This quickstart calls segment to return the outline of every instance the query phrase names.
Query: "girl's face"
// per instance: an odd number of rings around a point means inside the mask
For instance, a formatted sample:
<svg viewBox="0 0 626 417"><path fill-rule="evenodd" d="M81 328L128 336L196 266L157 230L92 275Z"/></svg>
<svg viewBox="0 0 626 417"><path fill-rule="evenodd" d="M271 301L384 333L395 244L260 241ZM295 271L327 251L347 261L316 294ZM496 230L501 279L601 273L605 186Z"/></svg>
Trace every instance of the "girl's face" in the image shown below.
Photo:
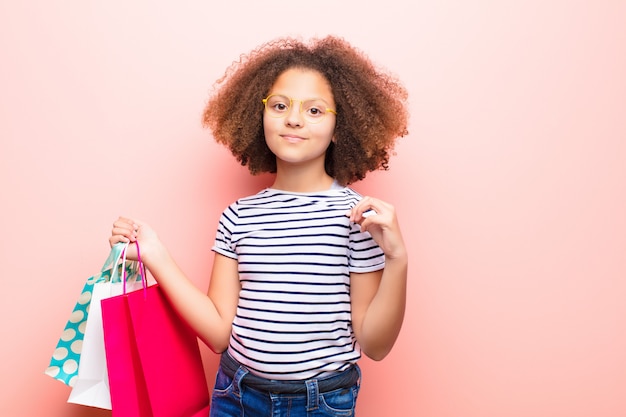
<svg viewBox="0 0 626 417"><path fill-rule="evenodd" d="M336 120L334 112L336 108L330 85L326 79L318 72L310 69L294 68L285 71L278 77L270 90L269 96L284 96L276 101L270 97L266 105L274 110L264 110L263 122L265 138L267 145L276 157L278 166L291 165L319 165L323 171L324 167L325 152L333 139Z"/></svg>

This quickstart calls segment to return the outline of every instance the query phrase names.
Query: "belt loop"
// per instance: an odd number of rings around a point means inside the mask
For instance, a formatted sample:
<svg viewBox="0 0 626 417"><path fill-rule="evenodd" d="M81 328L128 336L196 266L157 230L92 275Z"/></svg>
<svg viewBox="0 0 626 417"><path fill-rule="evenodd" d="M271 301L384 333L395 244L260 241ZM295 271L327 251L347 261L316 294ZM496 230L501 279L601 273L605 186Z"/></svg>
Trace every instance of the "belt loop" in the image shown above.
<svg viewBox="0 0 626 417"><path fill-rule="evenodd" d="M305 381L307 392L307 411L317 410L319 406L319 390L318 383L317 379L311 379L306 381Z"/></svg>
<svg viewBox="0 0 626 417"><path fill-rule="evenodd" d="M243 366L239 366L239 367L235 373L233 379L233 392L237 397L241 397L241 386L243 378L249 373L248 369Z"/></svg>

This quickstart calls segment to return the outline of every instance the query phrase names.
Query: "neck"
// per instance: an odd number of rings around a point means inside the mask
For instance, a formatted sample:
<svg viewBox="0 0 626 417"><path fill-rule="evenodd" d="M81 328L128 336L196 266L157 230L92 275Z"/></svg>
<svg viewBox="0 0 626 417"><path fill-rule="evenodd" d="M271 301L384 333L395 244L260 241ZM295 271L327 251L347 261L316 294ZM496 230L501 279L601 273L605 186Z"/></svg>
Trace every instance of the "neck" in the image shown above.
<svg viewBox="0 0 626 417"><path fill-rule="evenodd" d="M324 169L320 170L294 166L293 165L285 166L279 163L277 167L277 173L272 188L292 192L310 192L325 191L331 188L334 179L327 174Z"/></svg>

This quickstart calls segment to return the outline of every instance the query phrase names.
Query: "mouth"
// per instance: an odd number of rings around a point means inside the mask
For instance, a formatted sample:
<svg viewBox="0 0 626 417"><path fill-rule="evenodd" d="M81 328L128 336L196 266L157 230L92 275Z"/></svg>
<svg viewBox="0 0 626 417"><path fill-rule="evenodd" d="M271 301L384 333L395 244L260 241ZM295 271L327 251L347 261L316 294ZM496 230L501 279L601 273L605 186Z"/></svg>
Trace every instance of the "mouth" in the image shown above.
<svg viewBox="0 0 626 417"><path fill-rule="evenodd" d="M295 135L286 134L280 136L288 142L293 143L295 143L300 142L305 140L305 138Z"/></svg>

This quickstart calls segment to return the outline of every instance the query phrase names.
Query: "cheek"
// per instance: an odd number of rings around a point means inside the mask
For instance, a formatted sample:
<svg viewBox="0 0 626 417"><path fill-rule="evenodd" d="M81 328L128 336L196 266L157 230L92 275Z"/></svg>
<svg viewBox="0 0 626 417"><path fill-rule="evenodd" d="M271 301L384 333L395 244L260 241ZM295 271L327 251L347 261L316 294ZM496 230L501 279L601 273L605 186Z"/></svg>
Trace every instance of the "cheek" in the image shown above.
<svg viewBox="0 0 626 417"><path fill-rule="evenodd" d="M270 150L274 153L275 151L274 147L275 143L275 136L278 129L276 125L276 119L274 118L263 116L263 126L264 138L265 142Z"/></svg>
<svg viewBox="0 0 626 417"><path fill-rule="evenodd" d="M334 123L333 125L325 126L319 126L319 128L315 130L315 135L320 138L324 138L328 140L329 142L334 140Z"/></svg>
<svg viewBox="0 0 626 417"><path fill-rule="evenodd" d="M264 115L262 120L263 126L263 130L266 137L270 134L277 131L278 130L280 126L279 126L282 119L274 118Z"/></svg>
<svg viewBox="0 0 626 417"><path fill-rule="evenodd" d="M334 120L333 119L332 123L328 123L327 128L327 134L332 138L333 142L335 138L334 139L336 125L336 121Z"/></svg>

